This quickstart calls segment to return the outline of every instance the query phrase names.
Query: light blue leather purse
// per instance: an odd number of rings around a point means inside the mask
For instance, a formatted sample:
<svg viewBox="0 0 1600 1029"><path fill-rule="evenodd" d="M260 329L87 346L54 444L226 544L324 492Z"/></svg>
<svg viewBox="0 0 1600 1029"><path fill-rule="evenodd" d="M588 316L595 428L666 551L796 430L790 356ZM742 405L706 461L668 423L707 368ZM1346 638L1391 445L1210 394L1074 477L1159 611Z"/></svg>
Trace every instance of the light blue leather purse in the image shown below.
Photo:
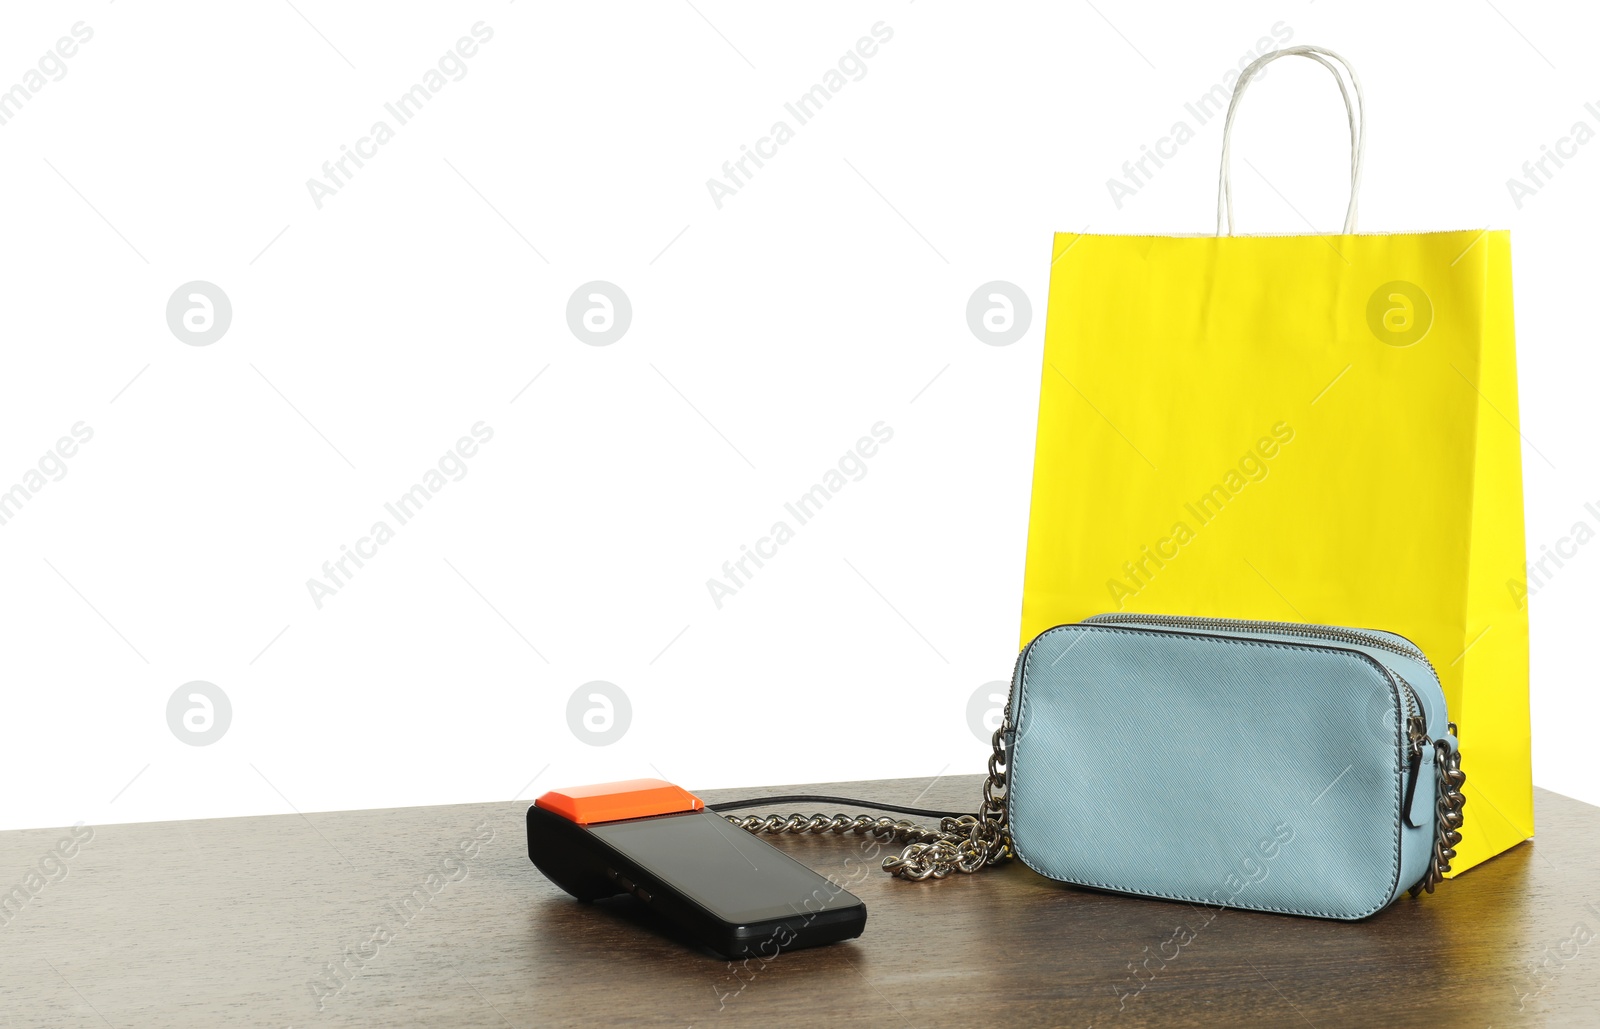
<svg viewBox="0 0 1600 1029"><path fill-rule="evenodd" d="M1044 877L1083 887L1208 905L1348 920L1370 917L1408 890L1430 892L1448 871L1460 833L1464 801L1458 744L1437 674L1421 649L1395 633L1305 624L1134 614L1107 614L1040 633L1019 655L979 815L954 821L884 864L893 874L916 879L981 868L1015 855Z"/></svg>

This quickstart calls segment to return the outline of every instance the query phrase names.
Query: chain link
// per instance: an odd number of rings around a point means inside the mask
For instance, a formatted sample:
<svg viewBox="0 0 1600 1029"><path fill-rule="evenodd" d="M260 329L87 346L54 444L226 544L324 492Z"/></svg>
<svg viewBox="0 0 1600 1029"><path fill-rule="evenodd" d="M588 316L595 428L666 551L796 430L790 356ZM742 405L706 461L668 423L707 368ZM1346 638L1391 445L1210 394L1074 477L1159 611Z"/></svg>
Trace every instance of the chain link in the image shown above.
<svg viewBox="0 0 1600 1029"><path fill-rule="evenodd" d="M813 814L725 816L729 822L753 834L856 834L908 843L899 855L885 858L883 868L892 875L909 880L942 879L956 872L972 873L1013 858L1007 810L1008 770L1004 741L1011 729L1009 703L1000 726L994 733L982 801L977 814L943 818L937 829L883 817ZM1435 805L1436 822L1434 848L1425 877L1410 890L1413 897L1432 892L1449 871L1462 835L1465 775L1462 771L1460 752L1443 739L1434 742L1435 764L1440 773ZM1450 734L1457 735L1456 725L1450 723Z"/></svg>
<svg viewBox="0 0 1600 1029"><path fill-rule="evenodd" d="M1006 812L1007 768L1004 739L1011 729L1008 702L999 728L995 730L981 804L977 814L943 818L937 829L882 817L813 814L725 816L731 823L754 834L860 834L907 843L900 855L884 858L883 869L892 875L909 880L942 879L956 872L971 873L1010 859L1013 855Z"/></svg>
<svg viewBox="0 0 1600 1029"><path fill-rule="evenodd" d="M772 814L763 816L751 815L747 816L727 815L723 816L732 824L753 834L790 835L811 834L848 834L869 835L877 839L908 840L923 840L938 837L939 831L926 828L905 820L895 820L885 817L813 814L809 816L796 813L788 815Z"/></svg>
<svg viewBox="0 0 1600 1029"><path fill-rule="evenodd" d="M1439 770L1439 780L1436 789L1436 822L1433 852L1426 875L1411 890L1411 896L1415 898L1425 892L1431 894L1449 871L1456 855L1455 846L1462 840L1463 811L1466 801L1462 788L1467 778L1461 768L1461 756L1458 749L1452 749L1447 740L1439 740L1434 743L1436 766ZM1457 726L1450 722L1449 731L1452 736L1457 736Z"/></svg>

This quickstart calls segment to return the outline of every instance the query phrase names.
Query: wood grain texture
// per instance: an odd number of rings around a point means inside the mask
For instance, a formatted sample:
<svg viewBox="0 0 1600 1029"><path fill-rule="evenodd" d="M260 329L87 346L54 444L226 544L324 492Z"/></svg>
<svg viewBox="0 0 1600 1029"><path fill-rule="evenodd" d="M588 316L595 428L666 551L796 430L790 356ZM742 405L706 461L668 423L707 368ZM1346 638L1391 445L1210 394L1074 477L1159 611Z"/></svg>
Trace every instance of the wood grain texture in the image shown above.
<svg viewBox="0 0 1600 1029"><path fill-rule="evenodd" d="M883 851L854 838L783 839L777 845L858 893L870 910L861 939L737 966L681 945L631 898L582 906L549 884L526 860L523 802L107 826L74 848L68 830L0 832L0 890L22 887L0 906L0 1026L331 1027L741 1026L803 1024L839 1026L1427 1026L1600 1026L1600 809L1538 790L1539 836L1417 901L1404 901L1366 922L1345 924L1119 897L1055 885L1017 864L941 882L901 883L875 869ZM707 792L706 799L822 791L967 810L978 793L978 776Z"/></svg>

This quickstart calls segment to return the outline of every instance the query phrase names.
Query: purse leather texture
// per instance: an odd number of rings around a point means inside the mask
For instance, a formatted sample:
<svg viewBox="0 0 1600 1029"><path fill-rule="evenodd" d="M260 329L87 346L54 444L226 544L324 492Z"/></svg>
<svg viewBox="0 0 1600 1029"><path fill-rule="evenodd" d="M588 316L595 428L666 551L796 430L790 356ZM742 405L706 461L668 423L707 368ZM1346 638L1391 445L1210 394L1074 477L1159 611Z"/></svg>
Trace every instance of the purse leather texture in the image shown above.
<svg viewBox="0 0 1600 1029"><path fill-rule="evenodd" d="M1436 769L1431 742L1422 750L1408 828L1403 813L1413 748L1407 730L1408 715L1418 706L1430 740L1450 740L1445 698L1430 663L1412 644L1391 633L1333 628L1367 643L1317 638L1327 627L1235 621L1114 615L1045 631L1023 650L1012 681L1007 814L1015 852L1029 867L1050 878L1079 886L1202 904L1347 920L1364 918L1384 908L1425 875L1434 844Z"/></svg>

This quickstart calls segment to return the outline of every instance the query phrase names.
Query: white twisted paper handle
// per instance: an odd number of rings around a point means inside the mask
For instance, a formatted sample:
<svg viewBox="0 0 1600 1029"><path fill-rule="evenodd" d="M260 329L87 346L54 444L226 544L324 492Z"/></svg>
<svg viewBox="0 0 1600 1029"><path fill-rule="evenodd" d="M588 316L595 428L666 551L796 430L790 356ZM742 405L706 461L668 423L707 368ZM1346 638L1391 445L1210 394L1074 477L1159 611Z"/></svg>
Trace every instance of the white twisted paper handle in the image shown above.
<svg viewBox="0 0 1600 1029"><path fill-rule="evenodd" d="M1359 79L1350 63L1336 52L1317 46L1301 45L1278 50L1264 55L1246 66L1234 88L1224 124L1218 199L1217 235L1233 235L1233 214L1230 167L1231 159L1231 133L1239 102L1255 74L1268 63L1285 56L1301 56L1315 61L1329 70L1338 84L1346 107L1351 139L1350 180L1351 187L1343 233L1350 234L1356 231L1361 163L1364 147L1364 105ZM1348 74L1355 97L1354 105L1339 68Z"/></svg>

